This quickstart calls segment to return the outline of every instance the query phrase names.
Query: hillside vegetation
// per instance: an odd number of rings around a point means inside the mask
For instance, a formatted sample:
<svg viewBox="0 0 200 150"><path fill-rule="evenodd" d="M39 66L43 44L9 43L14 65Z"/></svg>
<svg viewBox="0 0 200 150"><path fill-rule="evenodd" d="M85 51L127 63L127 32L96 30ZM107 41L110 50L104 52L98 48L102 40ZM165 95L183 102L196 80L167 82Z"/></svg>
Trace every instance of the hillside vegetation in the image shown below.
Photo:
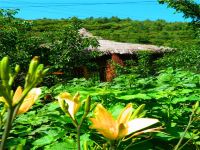
<svg viewBox="0 0 200 150"><path fill-rule="evenodd" d="M142 21L137 21L129 19L122 19L115 17L110 18L90 18L81 20L77 20L77 18L57 20L44 19L40 20L35 20L33 25L32 31L37 33L44 32L53 32L57 31L62 30L70 24L74 19L80 26L85 28L95 36L99 36L105 39L123 42L138 43L151 44L167 46L176 46L179 44L197 44L199 41L197 36L196 29L192 26L188 25L188 23L178 22L167 22L163 20L152 21L148 20Z"/></svg>
<svg viewBox="0 0 200 150"><path fill-rule="evenodd" d="M129 19L120 19L116 17L108 18L91 18L80 20L76 18L56 20L45 19L32 21L14 18L16 11L0 9L0 130L1 140L0 149L19 150L27 149L36 150L60 150L64 149L91 150L157 150L199 150L200 145L199 118L200 111L199 107L200 95L200 46L198 27L187 23L169 23L162 20L152 21L136 21ZM134 43L152 44L172 47L173 51L166 53L152 64L150 60L151 53L144 51L137 53L137 60L129 60L124 67L115 65L117 77L110 82L101 82L93 77L87 80L78 76L73 72L85 67L92 69L98 69L95 58L101 56L97 53L89 53L84 50L90 46L97 47L98 41L94 38L87 38L80 35L78 31L83 27L96 36L111 40Z"/></svg>
<svg viewBox="0 0 200 150"><path fill-rule="evenodd" d="M95 36L99 36L105 39L123 42L136 43L160 45L161 46L167 46L175 49L173 52L167 53L161 58L155 62L157 71L170 67L179 68L196 72L200 72L200 63L199 59L200 53L199 49L200 41L199 34L199 30L198 26L194 26L193 24L181 22L167 22L163 20L151 21L150 20L140 21L132 20L128 18L126 19L121 19L116 17L108 18L89 18L80 20L80 19L73 17L74 18L56 20L50 19L46 19L36 20L32 21L31 29L27 33L36 39L34 42L41 43L55 43L56 40L61 40L65 39L68 41L72 41L69 39L77 40L74 35L78 34L77 30L81 28L85 28ZM90 63L88 60L97 56L95 55L85 57L86 55L82 58L78 53L81 53L81 48L76 55L73 56L79 55L80 60L71 63L70 67L74 65L71 64L76 64L75 66L81 66L81 64L87 64L90 69L92 65L95 68L94 62ZM51 63L61 62L58 68L62 69L64 65L62 61L67 62L60 58L59 60L55 60ZM97 43L93 40L89 43L95 46ZM66 45L59 47L62 49L66 49ZM72 29L76 32L68 32L72 30ZM72 44L75 42L68 42ZM66 67L70 65L65 64ZM71 33L77 33L73 35Z"/></svg>

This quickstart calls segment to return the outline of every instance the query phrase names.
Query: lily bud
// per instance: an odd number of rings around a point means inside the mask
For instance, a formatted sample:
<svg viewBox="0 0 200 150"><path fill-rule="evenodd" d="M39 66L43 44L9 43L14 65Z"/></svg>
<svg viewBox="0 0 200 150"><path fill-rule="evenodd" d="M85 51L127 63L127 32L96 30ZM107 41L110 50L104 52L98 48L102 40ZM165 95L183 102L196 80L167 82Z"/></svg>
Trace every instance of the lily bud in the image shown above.
<svg viewBox="0 0 200 150"><path fill-rule="evenodd" d="M15 69L16 74L19 73L20 69L20 67L21 66L17 65L16 64Z"/></svg>
<svg viewBox="0 0 200 150"><path fill-rule="evenodd" d="M46 69L44 69L42 73L42 76L46 75L49 70L48 68Z"/></svg>
<svg viewBox="0 0 200 150"><path fill-rule="evenodd" d="M8 57L4 57L1 62L1 79L4 81L8 81L9 79L9 61Z"/></svg>
<svg viewBox="0 0 200 150"><path fill-rule="evenodd" d="M31 60L29 67L28 74L33 75L34 74L37 67L39 63L39 58L40 57L36 56Z"/></svg>
<svg viewBox="0 0 200 150"><path fill-rule="evenodd" d="M59 104L61 108L63 111L64 112L66 113L68 110L69 106L65 101L64 99L58 99Z"/></svg>
<svg viewBox="0 0 200 150"><path fill-rule="evenodd" d="M131 117L131 119L139 118L140 114L144 112L143 111L145 106L145 104L143 104L139 106L133 113Z"/></svg>
<svg viewBox="0 0 200 150"><path fill-rule="evenodd" d="M78 91L73 98L73 101L78 102L80 98L80 93Z"/></svg>
<svg viewBox="0 0 200 150"><path fill-rule="evenodd" d="M90 110L91 102L91 98L92 97L88 96L85 102L85 113L88 113Z"/></svg>
<svg viewBox="0 0 200 150"><path fill-rule="evenodd" d="M14 75L13 77L10 73L10 76L8 84L10 86L12 86L14 79Z"/></svg>
<svg viewBox="0 0 200 150"><path fill-rule="evenodd" d="M25 84L24 88L25 88L31 84L33 82L35 73L38 65L39 63L39 57L37 56L35 56L31 61L29 65L29 69L25 79Z"/></svg>
<svg viewBox="0 0 200 150"><path fill-rule="evenodd" d="M43 64L39 64L35 72L35 77L36 79L40 77L41 77L44 67L44 65Z"/></svg>
<svg viewBox="0 0 200 150"><path fill-rule="evenodd" d="M199 105L199 101L197 101L193 106L193 110L196 114L197 109L198 111Z"/></svg>

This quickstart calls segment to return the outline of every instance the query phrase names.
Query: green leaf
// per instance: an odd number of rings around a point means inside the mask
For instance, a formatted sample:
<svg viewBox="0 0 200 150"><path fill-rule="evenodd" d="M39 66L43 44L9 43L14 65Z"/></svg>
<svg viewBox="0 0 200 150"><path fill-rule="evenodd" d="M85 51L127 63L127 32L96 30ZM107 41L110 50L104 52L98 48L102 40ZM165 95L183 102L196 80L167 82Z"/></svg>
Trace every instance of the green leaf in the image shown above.
<svg viewBox="0 0 200 150"><path fill-rule="evenodd" d="M85 143L87 146L88 147L92 147L94 143L94 141L90 139L90 134L86 133L82 135L81 134L80 140L81 138L81 146L83 150L84 148Z"/></svg>
<svg viewBox="0 0 200 150"><path fill-rule="evenodd" d="M118 103L109 108L110 113L111 112L113 117L116 118L117 118L117 117L120 113L121 111L124 107L122 104Z"/></svg>
<svg viewBox="0 0 200 150"><path fill-rule="evenodd" d="M175 139L175 137L170 135L170 134L163 132L158 132L157 134L156 132L156 137L154 138L158 138L161 139L165 141L170 141L174 139Z"/></svg>
<svg viewBox="0 0 200 150"><path fill-rule="evenodd" d="M50 103L47 107L47 111L51 111L49 112L56 110L58 107L59 109L59 104L56 102L52 102L54 103Z"/></svg>
<svg viewBox="0 0 200 150"><path fill-rule="evenodd" d="M192 88L196 87L196 84L191 84L193 83L189 84L190 83L186 84L183 84L184 87L188 87Z"/></svg>
<svg viewBox="0 0 200 150"><path fill-rule="evenodd" d="M181 91L180 89L180 94L187 94L193 92L195 90L189 89L182 89Z"/></svg>
<svg viewBox="0 0 200 150"><path fill-rule="evenodd" d="M152 98L146 94L138 93L139 94L132 95L128 95L117 97L118 99L127 100L140 99L145 100L149 100Z"/></svg>
<svg viewBox="0 0 200 150"><path fill-rule="evenodd" d="M32 143L35 147L41 147L48 144L52 143L54 141L54 137L49 135L47 135L38 139Z"/></svg>
<svg viewBox="0 0 200 150"><path fill-rule="evenodd" d="M72 149L76 149L76 147L77 147L75 142L73 140L69 139L65 141L66 142L55 143L50 146L51 147L46 147L45 150L65 150Z"/></svg>

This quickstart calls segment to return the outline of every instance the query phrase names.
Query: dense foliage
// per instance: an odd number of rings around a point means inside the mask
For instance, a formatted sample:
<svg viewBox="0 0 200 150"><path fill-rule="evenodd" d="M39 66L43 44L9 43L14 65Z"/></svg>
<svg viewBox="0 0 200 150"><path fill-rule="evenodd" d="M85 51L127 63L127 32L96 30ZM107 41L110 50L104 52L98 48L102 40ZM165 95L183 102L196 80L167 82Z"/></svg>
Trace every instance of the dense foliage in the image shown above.
<svg viewBox="0 0 200 150"><path fill-rule="evenodd" d="M82 26L95 35L106 39L124 42L152 44L172 47L177 49L171 53L167 55L162 59L158 61L156 70L162 69L165 67L185 68L194 71L199 71L198 63L199 65L198 57L195 56L198 52L200 42L199 40L197 28L186 23L177 22L169 23L163 20L152 21L148 20L144 21L136 21L129 19L121 19L116 17L108 18L89 18L82 20L76 18L56 20L46 19L29 21L13 18L17 11L10 10L1 10L0 16L1 22L0 26L1 28L1 33L0 44L1 52L0 57L7 55L12 58L12 62L17 63L21 65L22 70L26 71L26 65L33 56L40 56L41 62L50 67L52 72L62 72L66 75L52 75L48 76L47 84L51 85L56 82L58 82L65 78L68 79L73 78L75 75L73 70L81 70L84 65L92 69L97 68L93 61L92 64L90 60L96 56L98 56L92 53L87 53L84 49L90 45L97 46L98 44L94 39L84 38L77 32ZM187 55L187 57L182 57L182 54ZM194 69L193 64L198 64ZM151 68L146 67L146 70L151 70ZM65 70L72 70L70 71L63 71ZM82 74L77 75L81 76ZM187 67L183 66L187 65Z"/></svg>
<svg viewBox="0 0 200 150"><path fill-rule="evenodd" d="M89 65L89 60L96 55L92 53L88 53L85 49L90 46L97 46L98 42L94 39L88 38L84 38L78 33L78 29L80 29L80 22L76 19L71 19L69 23L63 28L53 33L47 32L38 33L33 31L34 25L32 21L27 21L19 19L14 18L14 16L17 12L17 10L3 10L2 8L0 15L1 22L0 23L0 48L1 52L0 54L0 58L2 58L6 55L10 57L14 65L15 64L19 64L23 70L22 74L24 74L27 70L26 66L30 60L34 56L40 56L41 62L49 67L51 71L49 72L58 72L60 71L64 73L63 69L64 70L72 70L75 68L79 68L85 65L85 66ZM57 81L55 76L49 76L47 83L50 85ZM64 77L72 77L74 75L73 72L66 71Z"/></svg>
<svg viewBox="0 0 200 150"><path fill-rule="evenodd" d="M157 77L141 78L136 74L123 75L117 78L112 83L101 83L83 79L74 79L64 84L55 85L55 86L49 89L44 87L43 92L40 99L31 111L23 115L19 116L15 122L8 145L10 147L20 145L28 149L68 149L76 147L75 138L76 129L73 126L69 118L60 110L59 105L55 98L60 92L66 91L72 93L80 92L82 101L87 95L91 95L92 99L92 105L98 102L106 106L113 115L117 116L119 112L125 104L132 102L135 108L141 104L146 103L146 116L159 119L164 129L158 133L144 136L140 136L134 139L127 149L168 149L166 150L172 149L183 135L190 116L192 112L192 106L195 102L200 100L200 76L194 73L177 70L173 70L171 67L166 70L162 71ZM86 119L81 130L81 145L84 146L85 141L89 147L93 149L101 149L102 145L105 141L92 130L88 128L89 125ZM199 126L199 121L194 119L188 131L184 137L183 143L181 145L185 150L198 149L199 145L199 134L198 130ZM120 149L124 149L131 140L122 143ZM78 119L82 117L83 111L82 109L77 115ZM92 115L91 113L88 117Z"/></svg>
<svg viewBox="0 0 200 150"><path fill-rule="evenodd" d="M182 45L184 46L180 46L178 50L167 54L162 58L156 61L157 66L160 70L161 68L163 69L167 67L180 68L187 70L193 71L196 72L200 72L200 64L199 60L200 58L200 53L199 46L195 45Z"/></svg>
<svg viewBox="0 0 200 150"><path fill-rule="evenodd" d="M195 29L191 26L186 23L178 22L170 23L163 20L152 21L148 20L143 21L139 21L128 19L122 19L115 17L110 18L89 18L81 20L82 26L95 35L100 36L105 39L113 40L117 41L135 43L140 43L160 45L164 45L168 46L177 45L181 43L187 43L193 44L198 42L196 35ZM65 28L66 24L70 23L70 19L57 20L45 19L40 20L35 20L34 23L35 24L32 31L37 33L44 32L55 32L61 28Z"/></svg>
<svg viewBox="0 0 200 150"><path fill-rule="evenodd" d="M164 3L168 4L168 6L176 9L176 11L184 13L184 17L186 18L190 18L195 22L200 23L200 4L197 2L193 0L184 0L180 1L168 0L159 0L159 2L163 4Z"/></svg>
<svg viewBox="0 0 200 150"><path fill-rule="evenodd" d="M187 23L178 22L170 23L163 20L152 21L148 20L144 21L137 21L129 19L122 19L115 17L110 18L88 18L83 20L79 20L83 27L85 28L95 36L99 36L105 39L117 41L122 42L139 43L148 44L153 44L163 46L168 46L176 49L170 53L168 53L162 58L157 63L157 69L154 70L164 69L165 67L184 68L188 70L195 71L199 72L199 57L198 59L200 39L199 36L198 27ZM46 32L50 34L59 30L65 26L65 25L70 23L70 19L57 20L43 19L41 20L35 20L32 32L37 33L41 33ZM149 70L152 68L147 68L145 69Z"/></svg>
<svg viewBox="0 0 200 150"><path fill-rule="evenodd" d="M29 55L29 48L33 49L33 45L32 47L31 44L36 45L34 41L26 34L30 30L31 22L14 18L14 16L17 12L17 10L0 10L0 48L1 52L0 54L0 58L2 58L7 55L12 58L12 62L14 63L27 64L31 58L32 56ZM25 69L24 67L21 68Z"/></svg>

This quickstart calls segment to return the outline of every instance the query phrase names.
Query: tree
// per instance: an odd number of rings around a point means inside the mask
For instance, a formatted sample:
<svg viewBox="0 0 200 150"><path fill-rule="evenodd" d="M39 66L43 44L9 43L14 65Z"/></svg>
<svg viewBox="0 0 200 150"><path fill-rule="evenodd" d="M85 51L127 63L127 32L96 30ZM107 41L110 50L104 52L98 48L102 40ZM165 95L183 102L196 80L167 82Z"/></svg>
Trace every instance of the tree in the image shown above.
<svg viewBox="0 0 200 150"><path fill-rule="evenodd" d="M157 0L160 2L158 3L164 4L164 3L168 5L168 6L173 8L176 9L177 12L181 12L183 13L185 18L190 18L196 23L200 23L200 4L199 4L193 0Z"/></svg>
<svg viewBox="0 0 200 150"><path fill-rule="evenodd" d="M79 30L77 28L78 25L71 25L63 30L60 34L57 40L53 42L50 51L49 62L53 69L59 70L60 69L64 71L65 70L66 72L74 68L84 66L87 62L88 64L89 60L94 56L92 56L93 54L85 50L89 47L95 47L99 44L98 43L95 38L86 38L79 34Z"/></svg>

